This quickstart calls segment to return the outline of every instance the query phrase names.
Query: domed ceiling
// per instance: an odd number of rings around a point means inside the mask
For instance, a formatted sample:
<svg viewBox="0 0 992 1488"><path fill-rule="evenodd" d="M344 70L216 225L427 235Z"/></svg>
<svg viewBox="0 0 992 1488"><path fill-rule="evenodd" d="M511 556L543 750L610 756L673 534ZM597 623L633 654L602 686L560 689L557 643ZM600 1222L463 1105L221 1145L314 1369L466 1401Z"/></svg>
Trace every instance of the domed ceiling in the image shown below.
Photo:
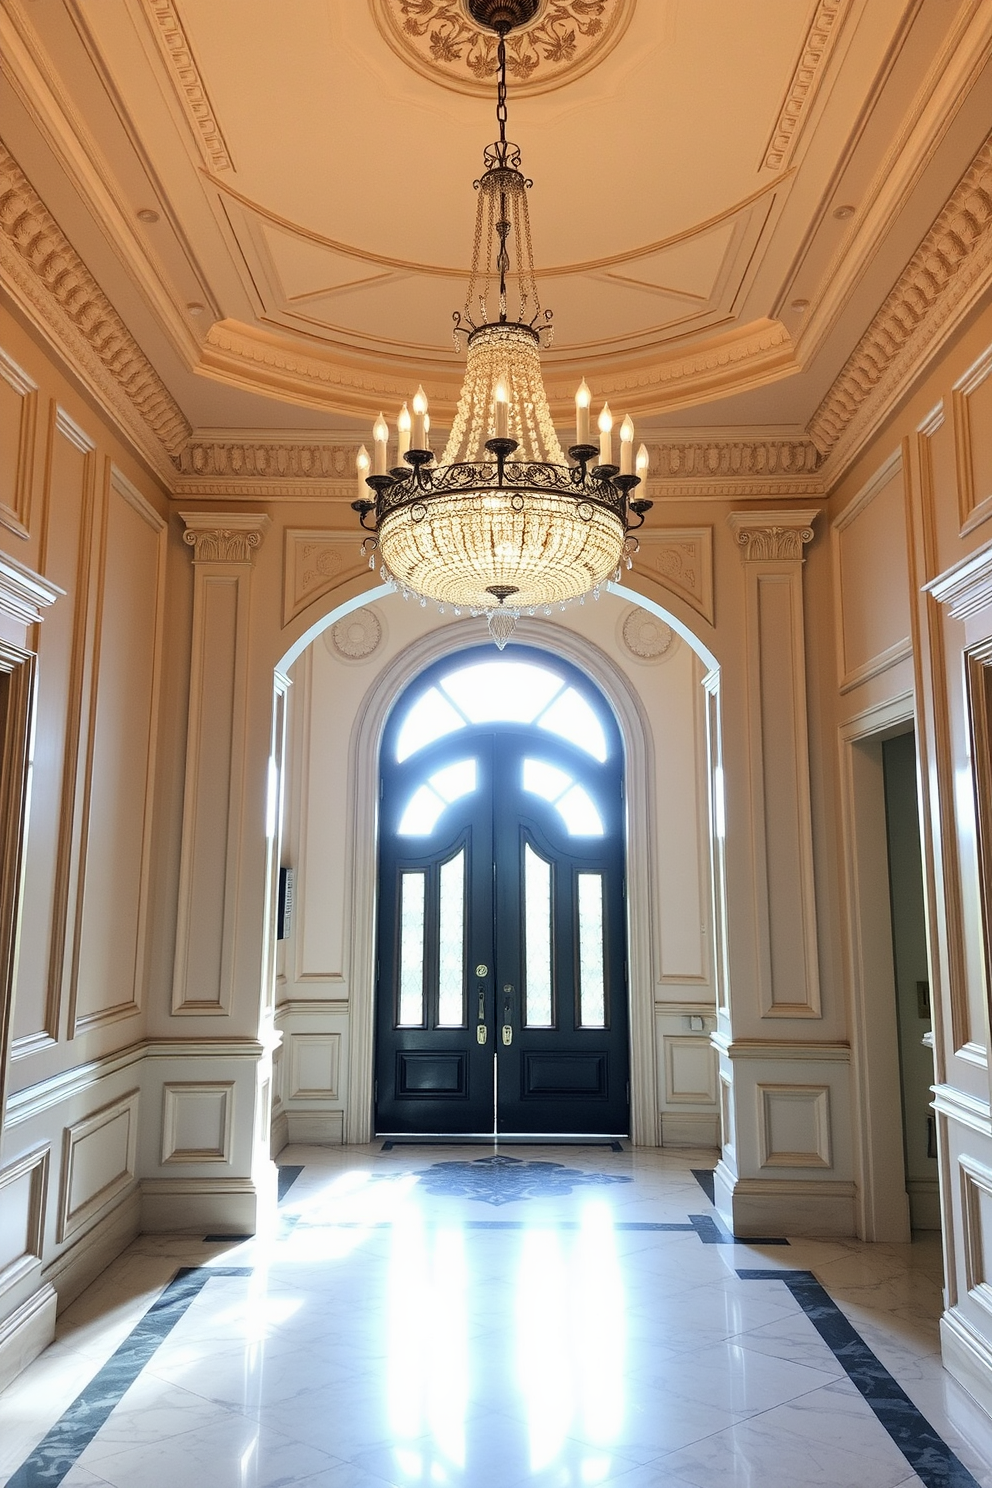
<svg viewBox="0 0 992 1488"><path fill-rule="evenodd" d="M77 251L115 305L194 427L356 427L384 406L389 413L423 381L439 428L452 414L464 362L451 343L452 312L463 303L483 147L495 136L494 44L455 0L2 0L4 138ZM509 133L523 151L542 301L554 310L556 337L543 362L555 415L567 418L575 385L584 374L597 394L655 426L802 428L903 267L988 128L988 7L934 0L544 0L530 27L510 38Z"/></svg>

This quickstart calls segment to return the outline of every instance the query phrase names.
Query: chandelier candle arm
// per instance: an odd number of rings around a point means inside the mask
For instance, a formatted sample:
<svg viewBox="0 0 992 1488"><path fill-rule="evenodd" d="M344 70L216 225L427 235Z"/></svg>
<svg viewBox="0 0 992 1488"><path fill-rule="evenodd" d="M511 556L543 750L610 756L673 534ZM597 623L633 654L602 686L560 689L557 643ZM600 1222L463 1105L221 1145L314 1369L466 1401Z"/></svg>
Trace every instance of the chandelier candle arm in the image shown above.
<svg viewBox="0 0 992 1488"><path fill-rule="evenodd" d="M404 403L397 418L397 434L398 438L397 457L397 467L402 471L401 463L410 447L411 437L412 421L408 406Z"/></svg>
<svg viewBox="0 0 992 1488"><path fill-rule="evenodd" d="M412 437L411 448L421 451L427 447L426 443L427 435L425 423L428 407L428 402L421 384L414 395L412 402L413 406Z"/></svg>
<svg viewBox="0 0 992 1488"><path fill-rule="evenodd" d="M374 465L373 474L378 475L385 475L387 468L387 457L389 430L381 411L373 426L374 450Z"/></svg>
<svg viewBox="0 0 992 1488"><path fill-rule="evenodd" d="M590 417L591 391L583 377L575 396L576 414L576 446L588 446L590 442Z"/></svg>
<svg viewBox="0 0 992 1488"><path fill-rule="evenodd" d="M356 454L356 464L358 495L360 500L367 497L367 478L371 471L371 460L367 449L363 443Z"/></svg>
<svg viewBox="0 0 992 1488"><path fill-rule="evenodd" d="M620 433L620 474L625 476L634 474L633 440L634 436L634 425L629 415L626 415L622 423Z"/></svg>
<svg viewBox="0 0 992 1488"><path fill-rule="evenodd" d="M612 438L613 418L608 403L605 403L598 419L598 425L600 436L600 465L606 467L612 466Z"/></svg>

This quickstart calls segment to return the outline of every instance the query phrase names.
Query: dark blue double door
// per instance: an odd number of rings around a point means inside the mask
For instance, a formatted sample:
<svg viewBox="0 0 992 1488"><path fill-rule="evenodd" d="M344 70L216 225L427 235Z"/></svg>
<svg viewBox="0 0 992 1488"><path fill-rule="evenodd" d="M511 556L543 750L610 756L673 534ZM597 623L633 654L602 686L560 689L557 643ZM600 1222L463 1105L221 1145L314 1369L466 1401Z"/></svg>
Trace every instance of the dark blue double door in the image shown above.
<svg viewBox="0 0 992 1488"><path fill-rule="evenodd" d="M624 1134L628 1129L628 1016L625 966L622 775L619 746L608 764L561 738L536 737L534 729L498 723L444 739L383 770L380 846L375 1122L378 1133ZM427 789L439 792L443 803L429 831L416 818L416 802Z"/></svg>

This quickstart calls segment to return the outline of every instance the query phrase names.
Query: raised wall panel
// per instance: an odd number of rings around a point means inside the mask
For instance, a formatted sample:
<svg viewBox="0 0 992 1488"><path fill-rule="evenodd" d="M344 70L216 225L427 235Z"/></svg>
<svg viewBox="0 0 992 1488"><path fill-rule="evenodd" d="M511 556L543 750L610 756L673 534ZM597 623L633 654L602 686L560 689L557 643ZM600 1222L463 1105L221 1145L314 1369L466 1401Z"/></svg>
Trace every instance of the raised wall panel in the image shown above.
<svg viewBox="0 0 992 1488"><path fill-rule="evenodd" d="M899 450L883 464L834 521L832 531L837 618L838 673L841 693L848 692L912 654L903 461Z"/></svg>
<svg viewBox="0 0 992 1488"><path fill-rule="evenodd" d="M53 407L49 433L40 568L46 578L66 591L66 598L54 607L40 634L30 831L26 848L12 1049L15 1058L58 1038L65 963L71 964L73 905L77 876L81 766L79 755L81 720L86 684L94 446L88 435L61 409Z"/></svg>
<svg viewBox="0 0 992 1488"><path fill-rule="evenodd" d="M700 807L705 798L705 696L698 684L699 663L688 645L680 645L675 655L661 667L652 682L653 736L656 764L656 796L658 820L665 823L666 851L658 853L655 864L658 961L657 980L668 986L710 985L710 892L705 827Z"/></svg>
<svg viewBox="0 0 992 1488"><path fill-rule="evenodd" d="M760 1167L817 1168L832 1168L829 1099L829 1087L779 1084L758 1084L758 1088Z"/></svg>
<svg viewBox="0 0 992 1488"><path fill-rule="evenodd" d="M213 1162L230 1163L234 1104L234 1081L224 1082L184 1082L168 1083L163 1086L163 1108L162 1165Z"/></svg>
<svg viewBox="0 0 992 1488"><path fill-rule="evenodd" d="M35 690L35 656L5 640L0 640L0 1123L4 1112L17 958L17 937L21 906L25 833L30 785L30 756L33 702Z"/></svg>
<svg viewBox="0 0 992 1488"><path fill-rule="evenodd" d="M65 1129L63 1136L62 1166L57 1234L60 1242L70 1239L134 1181L139 1091L133 1090Z"/></svg>
<svg viewBox="0 0 992 1488"><path fill-rule="evenodd" d="M664 1035L665 1103L672 1105L714 1105L718 1096L718 1067L716 1054L708 1037Z"/></svg>
<svg viewBox="0 0 992 1488"><path fill-rule="evenodd" d="M337 1033L324 1034L301 1032L289 1036L289 1099L308 1098L338 1099L341 1036Z"/></svg>
<svg viewBox="0 0 992 1488"><path fill-rule="evenodd" d="M992 1313L992 1285L989 1280L992 1273L992 1170L972 1158L959 1155L958 1164L960 1176L964 1230L965 1285L970 1296L987 1312Z"/></svg>
<svg viewBox="0 0 992 1488"><path fill-rule="evenodd" d="M37 386L27 373L0 346L0 428L5 432L0 444L0 524L24 539L29 536L38 394Z"/></svg>
<svg viewBox="0 0 992 1488"><path fill-rule="evenodd" d="M0 1172L0 1295L15 1283L42 1259L42 1252L50 1149L46 1146L19 1159Z"/></svg>
<svg viewBox="0 0 992 1488"><path fill-rule="evenodd" d="M105 1020L136 1012L141 994L141 967L151 799L150 792L158 682L158 638L166 524L121 474L112 472L104 540L95 713L92 730L77 960L73 976L70 1026L72 1033Z"/></svg>
<svg viewBox="0 0 992 1488"><path fill-rule="evenodd" d="M964 536L992 516L992 348L989 348L958 382L954 388L953 401L961 536Z"/></svg>

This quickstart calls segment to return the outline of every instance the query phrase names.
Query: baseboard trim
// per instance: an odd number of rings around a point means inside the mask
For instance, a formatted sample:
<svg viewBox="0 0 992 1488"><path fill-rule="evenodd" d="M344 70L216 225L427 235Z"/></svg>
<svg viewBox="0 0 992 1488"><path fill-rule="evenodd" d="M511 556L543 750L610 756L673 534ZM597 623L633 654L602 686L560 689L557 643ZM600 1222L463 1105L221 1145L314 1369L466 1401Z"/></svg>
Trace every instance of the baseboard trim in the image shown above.
<svg viewBox="0 0 992 1488"><path fill-rule="evenodd" d="M144 1179L141 1184L141 1230L145 1233L222 1233L255 1234L259 1212L259 1194L251 1178L185 1179Z"/></svg>
<svg viewBox="0 0 992 1488"><path fill-rule="evenodd" d="M986 1413L992 1415L992 1344L977 1333L954 1309L944 1313L940 1321L941 1350L944 1365L953 1378L966 1390Z"/></svg>
<svg viewBox="0 0 992 1488"><path fill-rule="evenodd" d="M54 1338L57 1304L57 1297L54 1288L46 1282L0 1323L0 1391L4 1388L43 1351Z"/></svg>
<svg viewBox="0 0 992 1488"><path fill-rule="evenodd" d="M322 1146L337 1146L343 1144L343 1131L344 1113L341 1109L317 1112L300 1112L290 1110L284 1113L287 1124L287 1143Z"/></svg>
<svg viewBox="0 0 992 1488"><path fill-rule="evenodd" d="M912 1230L940 1231L942 1222L938 1179L911 1179L907 1181L907 1188Z"/></svg>
<svg viewBox="0 0 992 1488"><path fill-rule="evenodd" d="M818 1180L737 1178L721 1161L714 1175L716 1206L735 1236L787 1236L821 1238L843 1238L856 1236L855 1186L852 1182Z"/></svg>
<svg viewBox="0 0 992 1488"><path fill-rule="evenodd" d="M130 1243L140 1232L140 1196L136 1184L112 1209L48 1263L43 1273L45 1280L53 1286L58 1296L58 1308L60 1312L85 1290Z"/></svg>
<svg viewBox="0 0 992 1488"><path fill-rule="evenodd" d="M289 1142L289 1125L288 1118L285 1112L281 1112L272 1118L270 1134L270 1158L275 1159Z"/></svg>
<svg viewBox="0 0 992 1488"><path fill-rule="evenodd" d="M671 1148L719 1149L719 1112L691 1113L682 1113L662 1111L659 1118L660 1146Z"/></svg>

